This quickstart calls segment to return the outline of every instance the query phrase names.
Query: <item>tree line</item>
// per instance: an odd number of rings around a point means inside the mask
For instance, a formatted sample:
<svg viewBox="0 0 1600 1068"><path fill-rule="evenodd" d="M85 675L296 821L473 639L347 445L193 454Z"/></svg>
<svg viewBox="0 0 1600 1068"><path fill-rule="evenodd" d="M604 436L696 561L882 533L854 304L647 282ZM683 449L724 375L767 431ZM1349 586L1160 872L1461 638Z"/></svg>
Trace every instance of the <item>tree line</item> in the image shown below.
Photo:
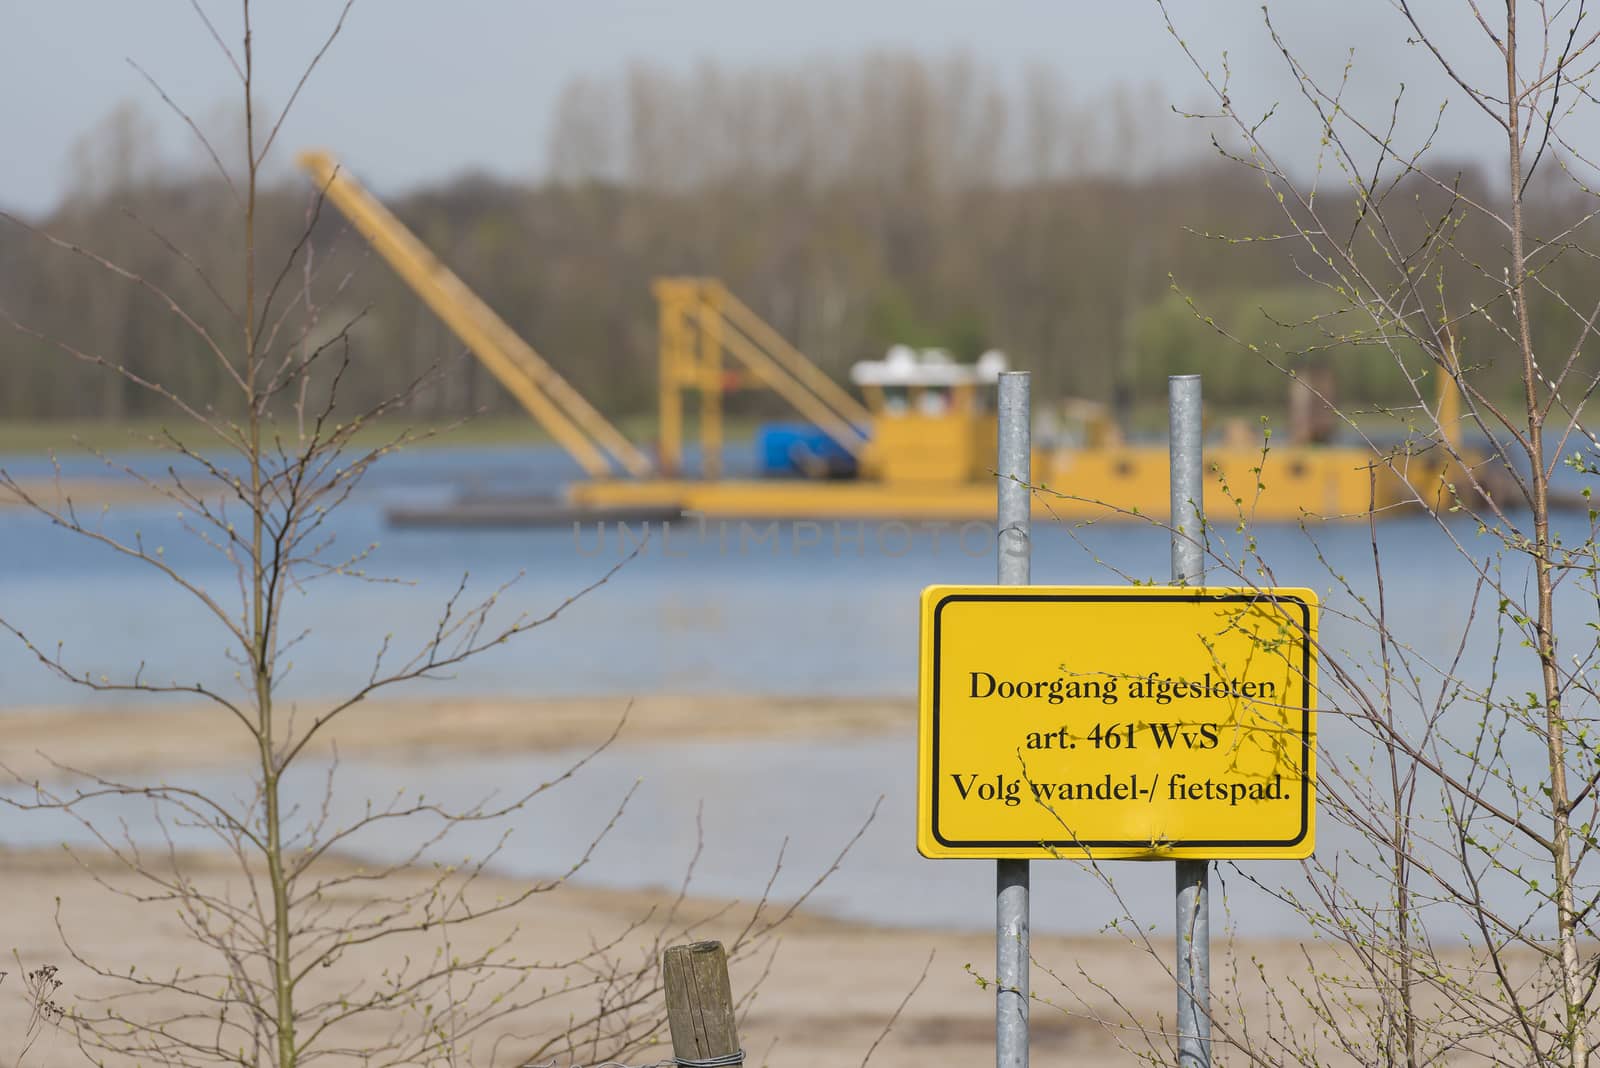
<svg viewBox="0 0 1600 1068"><path fill-rule="evenodd" d="M1370 361L1348 350L1381 338L1381 327L1354 333L1330 311L1344 305L1316 264L1294 258L1280 213L1240 171L1205 153L1206 137L1146 90L1081 97L1042 67L1009 81L969 59L877 54L805 65L736 69L707 64L686 72L639 64L612 78L574 80L553 105L545 175L525 182L470 175L390 199L388 206L601 409L620 417L653 411L657 328L649 281L668 274L716 275L836 378L895 343L943 347L966 359L994 346L1034 373L1041 398L1086 397L1123 407L1160 398L1166 373L1201 370L1212 402L1280 411L1286 384L1258 355L1264 350L1286 369L1328 363L1344 401L1373 406L1405 402L1407 369L1378 353ZM227 405L227 390L189 332L140 286L105 286L93 264L45 246L20 226L0 228L0 305L27 329L0 332L0 417L119 419L157 414L157 403L115 376L98 375L29 331L105 355L141 374ZM124 105L87 138L60 206L36 227L96 247L224 329L240 235L227 185L201 171L149 156L148 115ZM417 398L415 417L445 419L516 406L336 213L301 176L281 175L259 198L257 236L266 254L279 257L313 217L311 269L283 283L331 324L363 310L352 338L360 372L343 385L352 408L393 392L434 365L445 368ZM1454 191L1417 180L1410 217L1384 221L1424 248L1453 197L1495 198L1492 180L1463 164ZM1485 328L1462 337L1462 355L1514 389L1515 367L1493 371L1500 338ZM1369 225L1352 190L1329 184L1324 200L1354 233ZM1558 234L1580 207L1544 197L1538 226ZM1566 288L1593 260L1572 256L1553 263L1550 293ZM1474 284L1468 262L1494 253L1459 241L1463 292Z"/></svg>

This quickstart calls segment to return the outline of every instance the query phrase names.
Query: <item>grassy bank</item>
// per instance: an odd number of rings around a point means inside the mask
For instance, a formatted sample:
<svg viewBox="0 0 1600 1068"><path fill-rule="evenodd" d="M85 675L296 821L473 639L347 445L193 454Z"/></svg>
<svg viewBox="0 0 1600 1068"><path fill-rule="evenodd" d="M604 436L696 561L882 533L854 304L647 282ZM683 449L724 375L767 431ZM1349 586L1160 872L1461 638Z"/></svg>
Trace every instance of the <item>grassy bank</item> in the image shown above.
<svg viewBox="0 0 1600 1068"><path fill-rule="evenodd" d="M181 420L139 419L116 423L92 420L38 421L0 421L0 454L78 454L94 452L148 451L162 443L164 430L168 427L187 444L203 449L207 446L200 431ZM356 433L355 444L369 446L389 441L408 427L424 438L417 447L468 447L551 444L552 439L527 416L507 413L480 417L459 423L396 419L377 422ZM647 447L655 442L657 421L653 415L627 417L616 420L620 430L630 439ZM725 428L726 441L735 448L752 440L761 418L729 418ZM685 442L694 442L696 433L692 420L685 430Z"/></svg>
<svg viewBox="0 0 1600 1068"><path fill-rule="evenodd" d="M182 420L139 419L116 423L93 420L41 421L0 421L0 454L27 454L146 451L161 443L164 428L171 427L186 443L203 449L206 443ZM408 426L424 438L417 447L430 448L547 445L553 441L530 417L516 413L501 413L452 423L396 418L375 423L356 433L357 446L372 446L392 439ZM1269 417L1275 443L1286 441L1287 421L1282 412L1232 408L1208 409L1207 422L1210 433L1220 434L1228 420L1242 421L1251 436L1260 436L1262 415ZM1129 418L1128 433L1142 439L1165 439L1166 405L1147 402L1136 407ZM651 413L617 418L617 426L629 439L650 450L657 439L657 418ZM732 415L725 420L725 441L732 448L746 447L753 439L759 425L775 417ZM1363 430L1383 436L1394 436L1405 430L1405 421L1398 413L1356 413ZM697 441L697 428L692 416L683 430L686 444ZM1035 406L1041 411L1054 405L1040 404Z"/></svg>
<svg viewBox="0 0 1600 1068"><path fill-rule="evenodd" d="M52 421L0 421L0 453L23 454L145 451L161 445L167 428L188 445L205 449L204 433L181 420L138 419L117 423L90 420ZM481 418L457 425L424 421L393 421L376 423L356 434L357 444L374 445L390 439L407 426L427 436L427 445L464 446L504 444L544 444L551 439L525 416L507 415Z"/></svg>

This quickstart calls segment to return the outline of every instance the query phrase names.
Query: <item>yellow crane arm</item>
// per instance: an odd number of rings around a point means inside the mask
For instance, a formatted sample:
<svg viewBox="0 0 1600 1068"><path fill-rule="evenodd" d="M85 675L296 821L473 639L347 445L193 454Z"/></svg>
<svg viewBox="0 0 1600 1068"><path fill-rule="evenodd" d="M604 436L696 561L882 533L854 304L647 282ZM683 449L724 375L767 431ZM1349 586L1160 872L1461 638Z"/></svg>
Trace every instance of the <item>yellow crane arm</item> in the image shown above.
<svg viewBox="0 0 1600 1068"><path fill-rule="evenodd" d="M712 282L717 291L716 296L726 319L772 356L773 360L810 389L813 394L836 413L840 419L854 427L870 425L872 418L871 413L765 321L718 282Z"/></svg>
<svg viewBox="0 0 1600 1068"><path fill-rule="evenodd" d="M422 242L326 152L302 152L297 159L334 204L404 280L549 433L593 477L608 477L613 469L602 448L633 476L644 477L654 470L651 461L594 408L564 378L429 251Z"/></svg>
<svg viewBox="0 0 1600 1068"><path fill-rule="evenodd" d="M768 387L781 395L798 411L825 432L853 457L861 457L868 439L851 423L844 419L751 339L730 319L724 318L721 340L725 348L760 377ZM703 324L716 312L703 301L695 306Z"/></svg>

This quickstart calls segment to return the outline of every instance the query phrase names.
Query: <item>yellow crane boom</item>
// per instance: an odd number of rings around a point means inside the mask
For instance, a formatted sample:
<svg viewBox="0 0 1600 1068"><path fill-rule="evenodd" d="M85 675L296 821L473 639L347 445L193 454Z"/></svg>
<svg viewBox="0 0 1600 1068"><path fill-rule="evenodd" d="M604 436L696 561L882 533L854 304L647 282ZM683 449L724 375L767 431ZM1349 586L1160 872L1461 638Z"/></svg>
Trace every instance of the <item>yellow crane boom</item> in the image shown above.
<svg viewBox="0 0 1600 1068"><path fill-rule="evenodd" d="M738 329L724 329L721 336L724 347L748 367L771 389L778 393L799 412L827 434L853 457L859 457L867 444L867 436L830 407L818 394L805 386L766 350ZM708 310L703 305L699 313L703 325L708 317ZM866 409L851 399L851 405L865 413ZM859 422L864 426L871 419L869 414Z"/></svg>
<svg viewBox="0 0 1600 1068"><path fill-rule="evenodd" d="M757 345L794 378L802 382L843 427L837 432L828 420L817 420L813 412L805 412L854 455L858 452L852 445L852 437L859 446L862 437L853 428L870 425L872 413L785 339L764 320L718 282L712 282L714 297L725 318Z"/></svg>
<svg viewBox="0 0 1600 1068"><path fill-rule="evenodd" d="M441 263L422 242L326 152L302 152L297 159L347 219L538 422L594 478L613 474L612 459L634 477L645 477L653 472L653 463L451 271Z"/></svg>
<svg viewBox="0 0 1600 1068"><path fill-rule="evenodd" d="M723 393L729 386L724 370L724 355L731 356L750 373L736 389L758 384L776 392L852 457L861 458L869 441L862 428L873 424L873 415L716 279L699 277L663 277L652 284L660 309L660 454L662 471L671 476L681 472L685 393L699 392L702 475L717 478L721 471Z"/></svg>

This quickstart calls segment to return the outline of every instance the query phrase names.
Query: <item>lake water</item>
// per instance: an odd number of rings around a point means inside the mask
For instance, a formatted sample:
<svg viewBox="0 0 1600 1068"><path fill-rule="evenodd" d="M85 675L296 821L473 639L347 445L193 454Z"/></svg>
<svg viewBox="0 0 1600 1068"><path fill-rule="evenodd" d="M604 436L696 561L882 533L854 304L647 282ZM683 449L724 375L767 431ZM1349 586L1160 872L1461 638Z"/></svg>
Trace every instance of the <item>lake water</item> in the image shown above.
<svg viewBox="0 0 1600 1068"><path fill-rule="evenodd" d="M993 528L842 524L700 527L689 522L661 531L607 582L546 626L445 678L402 691L540 696L727 693L778 695L914 695L916 683L918 591L927 583L993 581ZM914 742L908 734L851 742L731 742L618 748L517 818L517 835L498 865L511 874L552 874L569 866L635 780L640 790L582 879L614 887L675 883L694 848L699 812L706 844L694 884L701 892L750 898L761 892L786 835L791 840L773 893L791 898L821 872L882 795L880 815L816 902L836 914L885 922L982 927L992 923L992 863L921 861L911 840ZM400 456L379 469L333 523L338 546L351 553L376 543L367 571L406 579L404 586L333 577L290 594L285 633L308 632L293 652L285 692L309 698L336 694L364 680L385 633L399 650L423 638L464 573L480 593L517 578L500 603L504 613L544 614L627 558L641 532L596 529L446 531L385 529L385 505L444 499L466 484L481 489L548 489L573 472L560 454L538 449L440 450ZM57 647L77 670L112 676L144 667L146 678L232 686L225 634L203 611L154 571L14 509L0 511L0 611L41 648ZM1378 528L1392 625L1420 655L1446 662L1455 650L1472 602L1468 568L1442 545L1431 518L1388 520ZM1324 642L1365 656L1370 635L1340 617L1356 605L1336 575L1367 596L1375 590L1369 530L1362 525L1328 525L1308 533L1284 524L1252 531L1279 585L1312 585L1326 597ZM1167 536L1137 524L1076 527L1040 522L1035 527L1033 577L1037 583L1096 584L1167 576ZM341 805L404 788L461 801L547 779L571 760L568 753L398 767L371 760L341 769ZM221 598L239 597L232 565L188 534L170 507L117 508L102 519L107 534L162 547L163 559ZM1110 915L1099 881L1079 864L1036 864L1036 923L1041 929L1093 930ZM84 692L42 670L16 640L0 641L1 706L83 703ZM1169 923L1172 872L1157 863L1117 869L1132 912L1151 923ZM1244 873L1286 870L1258 864L1230 868L1253 934L1294 929L1292 915L1245 887ZM40 842L73 837L70 826L41 817L6 821L5 841ZM1357 757L1371 746L1345 723L1325 717L1321 745ZM1508 746L1504 760L1542 777L1542 751L1527 742ZM1471 638L1465 672L1486 673L1489 634ZM377 838L355 847L381 858L406 844ZM1467 523L1450 528L1467 546L1488 545ZM126 813L137 837L156 832L140 813ZM42 472L39 460L9 464L19 478ZM464 855L481 852L490 842L469 836L458 843ZM198 785L235 789L228 775L210 773ZM1570 537L1582 536L1582 516L1561 519ZM93 461L75 461L67 474L98 474ZM1339 834L1324 824L1324 848L1339 849ZM1506 687L1531 683L1501 669ZM295 788L311 795L316 768ZM1237 552L1243 535L1220 535ZM1580 603L1567 624L1586 623Z"/></svg>
<svg viewBox="0 0 1600 1068"><path fill-rule="evenodd" d="M441 450L407 453L381 466L333 522L337 552L378 546L365 566L370 575L403 578L404 586L339 578L318 580L288 595L284 634L310 633L292 652L286 693L314 698L335 694L364 678L385 633L400 650L424 637L463 575L479 596L515 579L501 603L504 619L520 611L542 616L622 562L612 580L524 639L428 686L457 693L542 695L678 693L909 695L915 691L917 593L926 583L994 581L993 528L833 524L676 524L627 561L644 534L639 525L525 530L387 530L382 511L388 504L446 499L462 485L548 490L570 471L562 455L539 449ZM0 580L5 618L82 671L113 676L146 665L146 677L231 685L226 636L202 608L154 571L19 509L0 510ZM1390 591L1401 629L1426 648L1447 645L1470 593L1453 561L1442 555L1431 519L1389 520L1381 529ZM1042 522L1035 527L1033 575L1035 583L1117 583L1120 575L1164 581L1169 569L1166 534L1150 526L1122 524L1085 528ZM163 559L230 606L238 605L238 579L231 564L188 533L170 506L117 507L101 520L106 534L162 548ZM1297 529L1283 524L1255 531L1280 583L1330 587L1329 569L1357 580L1371 567L1368 534L1362 525L1330 525L1317 532L1321 552ZM80 703L94 697L38 668L18 642L0 642L3 705ZM40 472L42 460L10 463L19 478ZM81 460L68 473L97 473L93 460Z"/></svg>

